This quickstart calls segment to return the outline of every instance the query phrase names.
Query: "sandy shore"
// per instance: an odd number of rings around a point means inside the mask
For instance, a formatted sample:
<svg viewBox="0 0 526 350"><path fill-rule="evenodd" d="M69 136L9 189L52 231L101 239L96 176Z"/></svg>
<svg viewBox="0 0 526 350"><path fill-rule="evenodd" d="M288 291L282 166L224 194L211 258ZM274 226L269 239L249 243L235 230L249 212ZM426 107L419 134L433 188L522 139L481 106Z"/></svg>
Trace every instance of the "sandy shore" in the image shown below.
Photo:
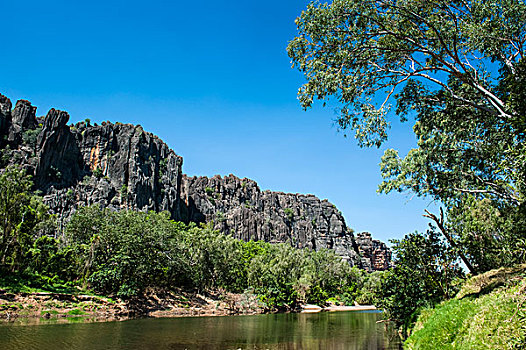
<svg viewBox="0 0 526 350"><path fill-rule="evenodd" d="M344 306L335 306L321 307L317 305L308 304L303 307L301 313L315 313L325 311L329 312L346 311L361 311L378 310L374 305L366 305Z"/></svg>

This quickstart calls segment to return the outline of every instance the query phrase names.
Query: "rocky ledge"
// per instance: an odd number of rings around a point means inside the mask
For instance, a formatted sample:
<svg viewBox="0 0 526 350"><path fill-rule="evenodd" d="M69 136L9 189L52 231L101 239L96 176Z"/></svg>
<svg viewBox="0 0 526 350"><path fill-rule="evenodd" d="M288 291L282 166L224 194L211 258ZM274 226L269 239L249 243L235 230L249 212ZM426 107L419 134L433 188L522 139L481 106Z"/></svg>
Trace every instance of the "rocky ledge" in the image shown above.
<svg viewBox="0 0 526 350"><path fill-rule="evenodd" d="M96 204L118 210L122 209L168 211L173 219L188 222L212 222L217 230L244 240L263 240L269 242L288 242L297 248L332 249L351 264L370 271L387 269L391 263L391 252L385 244L372 238L370 233L360 233L355 236L334 204L311 195L264 191L253 180L237 178L233 175L208 177L188 177L182 173L183 159L156 136L143 130L140 125L104 122L100 125L91 125L89 120L68 125L69 117L67 112L51 109L44 118L35 116L37 109L25 100L18 100L14 108L8 98L0 94L0 168L17 163L34 176L35 184L53 213L66 220L80 206Z"/></svg>

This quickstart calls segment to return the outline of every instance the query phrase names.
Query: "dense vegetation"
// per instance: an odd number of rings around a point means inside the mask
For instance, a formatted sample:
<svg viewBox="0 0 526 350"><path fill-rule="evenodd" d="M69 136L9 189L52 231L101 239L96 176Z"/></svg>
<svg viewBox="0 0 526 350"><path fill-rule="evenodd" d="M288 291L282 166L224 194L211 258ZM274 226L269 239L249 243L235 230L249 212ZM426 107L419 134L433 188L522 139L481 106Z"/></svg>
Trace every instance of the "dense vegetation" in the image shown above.
<svg viewBox="0 0 526 350"><path fill-rule="evenodd" d="M32 195L30 178L19 168L7 168L0 176L0 200L3 205L0 212L3 225L1 245L1 273L5 284L21 278L38 286L61 289L65 286L80 285L102 294L116 296L126 299L140 297L147 288L182 288L201 291L217 289L239 293L247 291L257 294L269 309L293 309L301 303L324 303L329 299L349 303L353 301L372 302L379 278L369 279L364 272L351 267L332 251L315 251L308 249L296 249L287 244L271 244L263 242L245 242L217 232L206 226L188 225L170 220L167 213L123 211L116 212L96 206L82 208L75 213L62 232L52 229L53 221L39 197Z"/></svg>
<svg viewBox="0 0 526 350"><path fill-rule="evenodd" d="M395 255L395 267L387 273L378 293L380 297L379 303L389 310L391 319L401 326L405 335L415 320L420 309L426 307L430 307L443 300L453 297L458 290L459 284L464 274L457 262L456 255L440 238L433 230L424 235L418 233L407 235L404 239L392 241Z"/></svg>
<svg viewBox="0 0 526 350"><path fill-rule="evenodd" d="M396 267L388 273L382 288L382 302L390 312L393 320L407 330L422 307L429 307L453 296L462 273L457 264L461 261L472 276L505 266L512 266L526 262L526 67L526 3L520 0L491 1L395 0L335 0L329 3L312 2L296 21L299 34L289 43L288 51L293 63L305 76L306 82L299 90L298 97L305 110L317 100L334 105L338 113L338 125L345 131L353 131L360 145L380 147L387 138L391 118L395 115L403 122L412 121L417 144L403 157L394 149L386 149L380 165L383 179L378 192L399 191L434 200L440 204L440 213L424 212L433 224L429 232L412 234L394 243Z"/></svg>

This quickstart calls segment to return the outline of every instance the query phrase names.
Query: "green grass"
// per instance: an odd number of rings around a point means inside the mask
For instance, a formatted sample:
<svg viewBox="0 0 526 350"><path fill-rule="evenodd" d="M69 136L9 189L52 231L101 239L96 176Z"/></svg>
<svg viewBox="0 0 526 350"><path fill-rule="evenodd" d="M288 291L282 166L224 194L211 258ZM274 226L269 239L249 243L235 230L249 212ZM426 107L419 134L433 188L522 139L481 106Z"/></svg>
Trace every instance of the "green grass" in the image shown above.
<svg viewBox="0 0 526 350"><path fill-rule="evenodd" d="M513 349L526 349L526 279L517 273L514 277L510 276L504 285L476 296L472 296L461 299L453 299L439 304L436 308L423 310L420 315L411 335L405 343L404 349L454 350ZM471 285L474 281L467 281Z"/></svg>
<svg viewBox="0 0 526 350"><path fill-rule="evenodd" d="M33 274L19 274L21 275L0 276L0 290L4 290L10 293L52 293L78 295L87 295L92 296L101 302L105 302L113 304L117 301L108 296L103 296L96 294L93 290L79 288L78 284L74 283L63 283L62 281L44 276ZM51 301L46 303L46 307L68 308L79 305L83 307L84 303L64 301L62 302ZM11 302L3 306L12 308L16 306L19 310L25 307L20 303L13 303ZM27 305L26 308L33 308L33 305Z"/></svg>
<svg viewBox="0 0 526 350"><path fill-rule="evenodd" d="M67 315L85 315L87 314L83 311L79 309L72 309L67 312Z"/></svg>
<svg viewBox="0 0 526 350"><path fill-rule="evenodd" d="M514 267L505 267L488 271L488 272L475 276L464 282L461 289L455 298L461 299L466 296L483 294L489 292L497 287L504 285L511 279L515 278L522 275L526 272L526 264L522 264Z"/></svg>

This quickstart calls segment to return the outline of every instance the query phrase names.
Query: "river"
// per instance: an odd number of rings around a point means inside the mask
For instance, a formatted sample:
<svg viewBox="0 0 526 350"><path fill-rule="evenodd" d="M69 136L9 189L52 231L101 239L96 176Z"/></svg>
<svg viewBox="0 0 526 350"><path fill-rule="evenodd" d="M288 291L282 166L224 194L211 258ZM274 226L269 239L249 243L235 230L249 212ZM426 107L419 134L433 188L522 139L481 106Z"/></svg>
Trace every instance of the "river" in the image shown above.
<svg viewBox="0 0 526 350"><path fill-rule="evenodd" d="M57 320L41 321L39 325L26 325L22 322L0 325L0 349L23 350L36 349L42 350L53 349L138 349L142 350L165 349L326 349L358 350L399 349L399 342L393 331L386 330L383 323L375 323L382 318L380 313L370 312L324 312L312 314L276 314L244 316L164 318L160 319L149 318L129 320L120 322L77 323L78 319L74 319L67 323L58 323Z"/></svg>

